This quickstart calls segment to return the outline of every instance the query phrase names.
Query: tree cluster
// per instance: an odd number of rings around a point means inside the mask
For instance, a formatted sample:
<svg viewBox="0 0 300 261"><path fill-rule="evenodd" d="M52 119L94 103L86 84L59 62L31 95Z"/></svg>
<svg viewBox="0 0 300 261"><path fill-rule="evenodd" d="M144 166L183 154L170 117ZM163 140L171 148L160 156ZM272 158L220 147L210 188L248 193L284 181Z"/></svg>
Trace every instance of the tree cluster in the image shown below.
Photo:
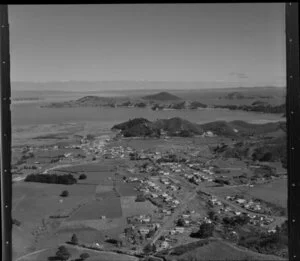
<svg viewBox="0 0 300 261"><path fill-rule="evenodd" d="M199 230L197 232L193 233L190 235L191 237L200 238L207 238L212 236L214 231L215 226L214 225L213 223L207 223L205 222L201 224Z"/></svg>
<svg viewBox="0 0 300 261"><path fill-rule="evenodd" d="M70 174L59 175L53 174L29 174L25 179L26 182L38 182L42 183L59 184L69 185L76 184L77 182L76 178L72 177L74 176Z"/></svg>

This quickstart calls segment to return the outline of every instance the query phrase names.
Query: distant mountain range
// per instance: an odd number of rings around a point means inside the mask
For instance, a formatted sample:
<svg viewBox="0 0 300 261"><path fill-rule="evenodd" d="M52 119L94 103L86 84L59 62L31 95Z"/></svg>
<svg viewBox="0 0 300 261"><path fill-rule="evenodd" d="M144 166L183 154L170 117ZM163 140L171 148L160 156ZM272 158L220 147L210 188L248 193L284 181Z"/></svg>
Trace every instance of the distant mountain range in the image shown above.
<svg viewBox="0 0 300 261"><path fill-rule="evenodd" d="M243 93L239 92L231 92L229 93L223 97L219 97L219 99L237 100L244 99L255 99L259 98L264 99L268 99L272 98L272 96L262 95L258 95L254 96L245 95Z"/></svg>
<svg viewBox="0 0 300 261"><path fill-rule="evenodd" d="M99 106L114 107L135 107L142 108L149 107L153 110L158 110L171 109L176 110L205 108L209 107L214 108L220 108L234 110L239 110L259 112L268 113L285 113L285 104L275 105L271 105L265 102L257 100L250 105L236 105L232 104L228 105L208 105L198 101L192 101L184 100L178 96L172 94L168 92L160 92L155 94L138 97L127 97L123 96L109 97L91 96L87 96L71 101L57 102L42 106L45 107L55 108L72 107L95 107ZM243 95L236 92L229 95L230 99L233 99L234 96L238 99L245 99L247 98ZM264 96L265 98L268 96Z"/></svg>
<svg viewBox="0 0 300 261"><path fill-rule="evenodd" d="M145 100L164 101L174 101L183 100L177 96L174 95L167 92L161 92L156 94L144 96L141 98Z"/></svg>

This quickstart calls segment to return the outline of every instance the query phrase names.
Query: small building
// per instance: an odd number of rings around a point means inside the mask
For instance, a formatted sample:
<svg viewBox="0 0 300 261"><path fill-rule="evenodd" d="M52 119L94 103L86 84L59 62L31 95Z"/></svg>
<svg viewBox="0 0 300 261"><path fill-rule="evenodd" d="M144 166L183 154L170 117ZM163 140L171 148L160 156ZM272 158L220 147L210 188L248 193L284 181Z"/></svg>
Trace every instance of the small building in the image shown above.
<svg viewBox="0 0 300 261"><path fill-rule="evenodd" d="M247 201L244 199L238 199L237 198L236 203L241 204L243 204Z"/></svg>
<svg viewBox="0 0 300 261"><path fill-rule="evenodd" d="M175 227L175 231L178 233L183 233L184 231L184 227Z"/></svg>
<svg viewBox="0 0 300 261"><path fill-rule="evenodd" d="M162 249L166 249L170 247L169 243L167 241L163 241L163 243L162 241L160 246Z"/></svg>
<svg viewBox="0 0 300 261"><path fill-rule="evenodd" d="M169 231L170 236L171 235L175 235L176 233L177 232L173 229Z"/></svg>
<svg viewBox="0 0 300 261"><path fill-rule="evenodd" d="M149 223L151 220L151 218L149 217L145 217L141 219L141 222L145 223Z"/></svg>
<svg viewBox="0 0 300 261"><path fill-rule="evenodd" d="M147 235L150 231L150 229L145 227L143 227L139 229L140 234L145 235Z"/></svg>

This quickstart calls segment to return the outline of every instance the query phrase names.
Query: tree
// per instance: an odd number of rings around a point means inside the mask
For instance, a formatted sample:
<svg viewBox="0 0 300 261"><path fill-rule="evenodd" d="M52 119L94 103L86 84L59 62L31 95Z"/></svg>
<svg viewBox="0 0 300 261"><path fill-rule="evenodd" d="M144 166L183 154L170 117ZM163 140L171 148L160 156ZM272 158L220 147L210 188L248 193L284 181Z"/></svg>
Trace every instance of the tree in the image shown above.
<svg viewBox="0 0 300 261"><path fill-rule="evenodd" d="M207 238L212 236L213 234L214 229L214 225L211 223L206 223L206 222L201 224L199 229L196 233L192 233L191 235L192 237L201 238Z"/></svg>
<svg viewBox="0 0 300 261"><path fill-rule="evenodd" d="M182 227L184 227L185 224L184 219L180 218L179 220L178 218L177 225L177 226Z"/></svg>
<svg viewBox="0 0 300 261"><path fill-rule="evenodd" d="M77 245L78 243L78 239L76 235L77 234L73 234L71 238L71 242L72 244Z"/></svg>
<svg viewBox="0 0 300 261"><path fill-rule="evenodd" d="M218 217L217 213L213 210L209 210L208 212L208 216L210 220L214 221L218 221Z"/></svg>
<svg viewBox="0 0 300 261"><path fill-rule="evenodd" d="M81 174L79 177L80 180L86 179L88 177L84 174Z"/></svg>
<svg viewBox="0 0 300 261"><path fill-rule="evenodd" d="M147 234L147 238L150 238L154 236L156 231L154 230L149 230L151 231Z"/></svg>
<svg viewBox="0 0 300 261"><path fill-rule="evenodd" d="M18 220L13 218L12 220L12 224L18 226L22 225L20 224L22 223Z"/></svg>
<svg viewBox="0 0 300 261"><path fill-rule="evenodd" d="M82 253L80 256L81 259L83 260L87 259L90 255L87 253Z"/></svg>
<svg viewBox="0 0 300 261"><path fill-rule="evenodd" d="M142 194L138 194L135 201L138 202L144 202L146 200L144 195Z"/></svg>
<svg viewBox="0 0 300 261"><path fill-rule="evenodd" d="M90 141L94 140L95 138L95 136L91 134L87 134L86 139Z"/></svg>
<svg viewBox="0 0 300 261"><path fill-rule="evenodd" d="M145 254L150 254L151 252L155 252L156 250L156 246L154 244L148 243L144 248L143 250Z"/></svg>
<svg viewBox="0 0 300 261"><path fill-rule="evenodd" d="M57 253L56 251L56 256L59 260L64 261L65 261L70 257L70 253L69 252L65 246L60 246L58 249Z"/></svg>
<svg viewBox="0 0 300 261"><path fill-rule="evenodd" d="M69 192L67 190L63 190L65 191L61 191L63 192L59 195L62 197L68 197L69 196Z"/></svg>

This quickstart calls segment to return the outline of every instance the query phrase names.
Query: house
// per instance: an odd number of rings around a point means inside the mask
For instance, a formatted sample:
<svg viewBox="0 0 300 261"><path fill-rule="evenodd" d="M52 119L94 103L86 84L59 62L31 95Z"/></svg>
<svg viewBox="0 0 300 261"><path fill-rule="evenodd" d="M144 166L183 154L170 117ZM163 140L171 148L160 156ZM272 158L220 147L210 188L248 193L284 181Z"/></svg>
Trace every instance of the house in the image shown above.
<svg viewBox="0 0 300 261"><path fill-rule="evenodd" d="M142 219L141 217L141 222L145 223L149 223L151 220L151 218L149 217L143 217Z"/></svg>
<svg viewBox="0 0 300 261"><path fill-rule="evenodd" d="M184 231L184 227L175 227L175 231L178 233L183 233Z"/></svg>
<svg viewBox="0 0 300 261"><path fill-rule="evenodd" d="M172 212L169 210L167 210L166 213L166 215L171 215Z"/></svg>
<svg viewBox="0 0 300 261"><path fill-rule="evenodd" d="M166 193L164 193L163 192L162 197L166 198L170 196Z"/></svg>
<svg viewBox="0 0 300 261"><path fill-rule="evenodd" d="M173 185L170 185L170 189L174 191L177 191L177 187Z"/></svg>
<svg viewBox="0 0 300 261"><path fill-rule="evenodd" d="M162 241L160 246L162 249L166 249L170 247L169 243L167 241L163 241L163 243Z"/></svg>
<svg viewBox="0 0 300 261"><path fill-rule="evenodd" d="M244 199L238 199L237 198L236 203L241 204L243 204L247 201Z"/></svg>
<svg viewBox="0 0 300 261"><path fill-rule="evenodd" d="M268 229L268 233L276 233L276 229L270 229L269 231Z"/></svg>
<svg viewBox="0 0 300 261"><path fill-rule="evenodd" d="M175 235L176 233L177 232L173 229L169 231L170 236L171 235Z"/></svg>
<svg viewBox="0 0 300 261"><path fill-rule="evenodd" d="M143 227L139 229L140 234L145 235L147 235L150 231L150 229L145 227Z"/></svg>
<svg viewBox="0 0 300 261"><path fill-rule="evenodd" d="M185 219L190 218L190 215L188 214L184 214L181 216Z"/></svg>
<svg viewBox="0 0 300 261"><path fill-rule="evenodd" d="M160 228L160 224L158 223L154 223L153 225L152 223L152 228L156 230L159 228Z"/></svg>
<svg viewBox="0 0 300 261"><path fill-rule="evenodd" d="M169 197L165 197L164 200L166 202L170 202L172 199L172 197L168 196Z"/></svg>
<svg viewBox="0 0 300 261"><path fill-rule="evenodd" d="M190 223L190 221L188 220L184 220L184 224L187 225L191 224Z"/></svg>

